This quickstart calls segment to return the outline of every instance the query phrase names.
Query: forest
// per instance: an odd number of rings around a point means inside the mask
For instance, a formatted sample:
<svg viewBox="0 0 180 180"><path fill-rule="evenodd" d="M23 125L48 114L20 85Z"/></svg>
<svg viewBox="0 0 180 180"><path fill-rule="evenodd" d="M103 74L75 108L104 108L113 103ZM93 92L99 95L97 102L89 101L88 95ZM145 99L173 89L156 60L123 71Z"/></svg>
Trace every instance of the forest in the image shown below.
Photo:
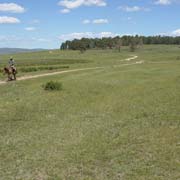
<svg viewBox="0 0 180 180"><path fill-rule="evenodd" d="M164 36L137 36L139 35L133 36L126 36L128 35L120 37L120 36L113 37L93 38L87 38L77 39L71 40L73 41L68 40L62 43L60 47L61 50L79 50L83 52L84 51L90 49L117 49L120 51L122 46L130 46L130 50L133 51L138 47L143 45L144 44L148 45L153 44L165 44L169 45L172 44L179 45L180 43L180 37Z"/></svg>

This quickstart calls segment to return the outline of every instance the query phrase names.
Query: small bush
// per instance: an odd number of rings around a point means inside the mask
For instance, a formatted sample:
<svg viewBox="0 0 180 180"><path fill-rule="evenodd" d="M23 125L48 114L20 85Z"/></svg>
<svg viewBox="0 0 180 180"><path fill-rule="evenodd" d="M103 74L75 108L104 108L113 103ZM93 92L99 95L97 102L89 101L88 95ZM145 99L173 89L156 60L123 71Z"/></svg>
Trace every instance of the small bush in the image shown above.
<svg viewBox="0 0 180 180"><path fill-rule="evenodd" d="M51 82L47 82L43 87L44 87L44 90L52 91L56 90L57 91L62 90L62 83L58 82L50 81Z"/></svg>

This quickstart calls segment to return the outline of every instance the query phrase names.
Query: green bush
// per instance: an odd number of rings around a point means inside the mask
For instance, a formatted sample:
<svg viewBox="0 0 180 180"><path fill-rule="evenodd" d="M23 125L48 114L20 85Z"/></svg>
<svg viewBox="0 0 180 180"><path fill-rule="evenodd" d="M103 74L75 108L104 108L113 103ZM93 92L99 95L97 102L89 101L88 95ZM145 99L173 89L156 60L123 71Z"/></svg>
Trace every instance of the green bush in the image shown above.
<svg viewBox="0 0 180 180"><path fill-rule="evenodd" d="M48 82L43 86L44 90L52 91L56 90L57 91L62 90L62 83L58 82L57 82L52 81Z"/></svg>

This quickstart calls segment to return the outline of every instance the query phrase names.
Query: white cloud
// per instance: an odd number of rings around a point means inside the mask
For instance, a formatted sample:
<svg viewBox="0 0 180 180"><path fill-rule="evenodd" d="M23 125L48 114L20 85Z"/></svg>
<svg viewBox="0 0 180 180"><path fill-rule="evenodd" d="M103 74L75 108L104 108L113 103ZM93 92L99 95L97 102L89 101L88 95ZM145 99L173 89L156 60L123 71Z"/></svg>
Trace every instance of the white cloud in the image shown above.
<svg viewBox="0 0 180 180"><path fill-rule="evenodd" d="M157 34L157 35L166 36L180 36L180 29L176 29L176 30L169 32L165 32Z"/></svg>
<svg viewBox="0 0 180 180"><path fill-rule="evenodd" d="M87 20L83 20L82 23L85 24L90 24L92 22L90 20L86 19Z"/></svg>
<svg viewBox="0 0 180 180"><path fill-rule="evenodd" d="M120 34L115 34L111 32L102 32L96 35L99 35L97 37L101 38L106 37L114 37L119 35Z"/></svg>
<svg viewBox="0 0 180 180"><path fill-rule="evenodd" d="M93 24L106 24L110 22L106 19L95 19L94 21L93 19Z"/></svg>
<svg viewBox="0 0 180 180"><path fill-rule="evenodd" d="M25 30L28 31L35 31L37 29L34 27L26 27Z"/></svg>
<svg viewBox="0 0 180 180"><path fill-rule="evenodd" d="M150 9L142 7L136 6L131 6L133 7L129 6L121 6L117 9L120 9L127 12L132 12L145 11L149 11Z"/></svg>
<svg viewBox="0 0 180 180"><path fill-rule="evenodd" d="M180 36L180 29L179 29L172 31L171 35L172 34L174 36Z"/></svg>
<svg viewBox="0 0 180 180"><path fill-rule="evenodd" d="M160 5L168 5L172 3L172 0L157 0L155 3L155 4Z"/></svg>
<svg viewBox="0 0 180 180"><path fill-rule="evenodd" d="M81 6L105 6L108 4L104 1L106 0L62 0L57 4L60 6L64 7L66 9L73 9L77 8Z"/></svg>
<svg viewBox="0 0 180 180"><path fill-rule="evenodd" d="M65 14L70 13L70 9L62 9L60 12L63 14Z"/></svg>
<svg viewBox="0 0 180 180"><path fill-rule="evenodd" d="M56 41L54 40L56 39L50 39L52 38L47 39L42 37L28 37L13 35L0 35L0 47L10 47L15 48L13 47L20 48L39 48L46 47L47 49L47 45L49 48L52 48L52 42ZM56 47L57 48L59 46L56 46ZM56 44L58 45L60 44ZM19 43L20 42L22 43Z"/></svg>
<svg viewBox="0 0 180 180"><path fill-rule="evenodd" d="M18 41L22 40L20 38L14 35L8 36L3 36L5 35L1 36L0 37L0 43L4 42L2 43L7 42Z"/></svg>
<svg viewBox="0 0 180 180"><path fill-rule="evenodd" d="M94 35L90 32L80 33L73 32L75 33L65 34L61 35L59 38L62 40L69 40L76 39L80 39L84 37L90 38Z"/></svg>
<svg viewBox="0 0 180 180"><path fill-rule="evenodd" d="M51 42L51 40L50 39L42 38L36 38L35 37L31 38L32 41L43 42Z"/></svg>
<svg viewBox="0 0 180 180"><path fill-rule="evenodd" d="M95 24L106 24L110 22L106 19L95 19L91 21L92 20L87 19L85 20L83 20L82 23L85 24L92 24L90 23Z"/></svg>
<svg viewBox="0 0 180 180"><path fill-rule="evenodd" d="M0 16L0 24L15 24L20 23L20 20L14 17L2 16Z"/></svg>
<svg viewBox="0 0 180 180"><path fill-rule="evenodd" d="M98 33L88 32L84 32L80 33L74 32L76 33L64 34L59 37L59 39L64 41L67 40L79 39L84 38L95 38L110 37L114 37L119 35L111 32L102 32Z"/></svg>
<svg viewBox="0 0 180 180"><path fill-rule="evenodd" d="M53 40L39 37L31 37L29 38L19 37L15 35L10 35L12 36L0 36L0 44L1 42L1 41L8 42L8 43L11 42L17 42L18 43L19 41L26 42L24 41L29 42L34 42L32 41L37 42L50 42Z"/></svg>
<svg viewBox="0 0 180 180"><path fill-rule="evenodd" d="M13 3L0 3L0 12L6 12L17 13L21 13L25 12L25 8L17 4Z"/></svg>

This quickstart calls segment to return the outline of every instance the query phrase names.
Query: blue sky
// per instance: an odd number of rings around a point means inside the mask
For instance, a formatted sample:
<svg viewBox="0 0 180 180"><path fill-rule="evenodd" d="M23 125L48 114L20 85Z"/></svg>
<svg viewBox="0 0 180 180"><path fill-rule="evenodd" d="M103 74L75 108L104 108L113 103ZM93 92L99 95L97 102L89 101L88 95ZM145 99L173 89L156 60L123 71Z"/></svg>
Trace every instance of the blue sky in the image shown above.
<svg viewBox="0 0 180 180"><path fill-rule="evenodd" d="M0 0L0 47L34 48L59 48L61 42L69 39L87 37L104 37L129 34L152 35L162 34L176 36L180 36L180 0L103 0L25 0Z"/></svg>

